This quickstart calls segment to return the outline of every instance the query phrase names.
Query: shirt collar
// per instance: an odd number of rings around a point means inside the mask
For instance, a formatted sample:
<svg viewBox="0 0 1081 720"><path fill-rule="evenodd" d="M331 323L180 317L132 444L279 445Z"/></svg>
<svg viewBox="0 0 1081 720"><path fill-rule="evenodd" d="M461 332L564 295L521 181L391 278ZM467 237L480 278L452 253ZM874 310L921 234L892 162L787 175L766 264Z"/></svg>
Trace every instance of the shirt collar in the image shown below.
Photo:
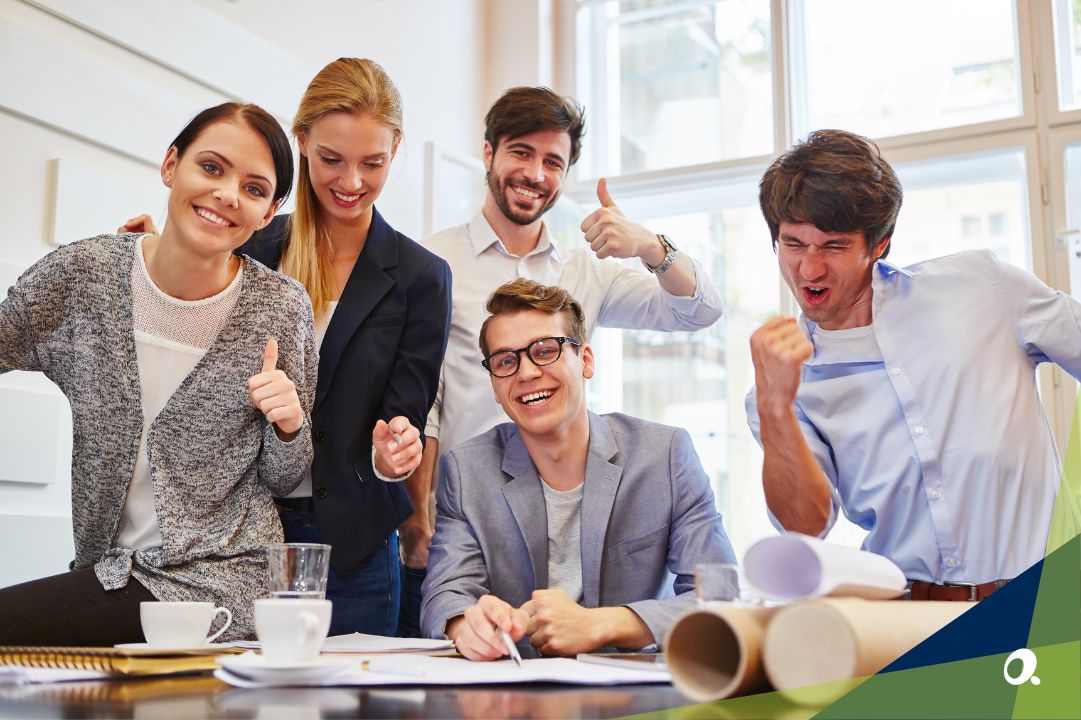
<svg viewBox="0 0 1081 720"><path fill-rule="evenodd" d="M504 254L511 255L509 253L481 210L474 217L468 225L469 238L474 252L477 257L494 245ZM530 256L550 252L557 261L562 259L557 245L553 243L546 224L542 223L540 239L536 248L529 254Z"/></svg>
<svg viewBox="0 0 1081 720"><path fill-rule="evenodd" d="M878 260L875 265L879 272L879 277L883 279L889 279L895 274L900 274L911 279L912 273L906 269L892 264L885 260Z"/></svg>

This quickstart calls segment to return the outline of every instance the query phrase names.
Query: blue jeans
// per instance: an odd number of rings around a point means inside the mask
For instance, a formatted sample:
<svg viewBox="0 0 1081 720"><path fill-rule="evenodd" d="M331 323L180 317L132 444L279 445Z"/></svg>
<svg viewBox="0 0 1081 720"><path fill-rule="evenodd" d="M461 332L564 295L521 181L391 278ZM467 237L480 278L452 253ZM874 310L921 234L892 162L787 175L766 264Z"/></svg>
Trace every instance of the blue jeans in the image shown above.
<svg viewBox="0 0 1081 720"><path fill-rule="evenodd" d="M326 597L333 602L330 635L337 635L359 632L393 637L398 629L400 594L400 587L398 538L396 530L368 555L359 566L347 572L337 572L332 566L329 571ZM286 542L322 543L311 498L276 498Z"/></svg>
<svg viewBox="0 0 1081 720"><path fill-rule="evenodd" d="M399 621L397 631L397 636L407 638L418 638L423 637L420 625L421 587L426 575L426 568L412 568L402 565L401 571L402 575L401 600Z"/></svg>

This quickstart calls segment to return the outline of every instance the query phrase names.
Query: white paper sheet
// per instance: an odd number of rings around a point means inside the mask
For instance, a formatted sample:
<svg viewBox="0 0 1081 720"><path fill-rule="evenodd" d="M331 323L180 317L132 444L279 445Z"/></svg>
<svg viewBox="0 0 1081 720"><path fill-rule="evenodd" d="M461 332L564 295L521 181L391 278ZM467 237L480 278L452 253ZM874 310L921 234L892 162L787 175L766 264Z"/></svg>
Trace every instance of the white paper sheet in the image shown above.
<svg viewBox="0 0 1081 720"><path fill-rule="evenodd" d="M412 655L395 657L393 661L401 663L404 674L366 671L361 668L361 658L356 668L337 673L320 680L304 683L277 682L273 683L258 682L239 677L223 669L215 671L215 677L233 686L245 688L259 688L289 685L330 686L439 685L509 684L539 682L551 682L581 685L651 684L672 682L668 673L618 668L584 663L568 658L545 658L524 660L522 668L517 668L513 661L474 662L460 658L452 658Z"/></svg>
<svg viewBox="0 0 1081 720"><path fill-rule="evenodd" d="M749 548L744 557L744 572L748 582L763 593L782 600L821 596L845 596L883 600L903 595L906 585L906 579L902 571L890 560L874 553L831 544L816 538L796 533L789 533L759 540Z"/></svg>
<svg viewBox="0 0 1081 720"><path fill-rule="evenodd" d="M322 649L322 653L393 653L430 652L455 649L452 641L420 638L406 638L390 637L360 633L327 637ZM261 644L257 641L242 641L234 643L235 646L246 649L261 649Z"/></svg>
<svg viewBox="0 0 1081 720"><path fill-rule="evenodd" d="M113 677L109 673L91 670L48 668L8 665L0 665L0 686L45 683L65 682L103 679Z"/></svg>

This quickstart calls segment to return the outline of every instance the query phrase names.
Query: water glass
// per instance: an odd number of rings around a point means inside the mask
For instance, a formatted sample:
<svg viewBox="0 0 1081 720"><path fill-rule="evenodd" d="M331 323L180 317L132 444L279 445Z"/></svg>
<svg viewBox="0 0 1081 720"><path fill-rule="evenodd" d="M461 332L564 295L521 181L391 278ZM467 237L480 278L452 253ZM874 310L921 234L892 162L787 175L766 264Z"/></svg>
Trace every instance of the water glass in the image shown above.
<svg viewBox="0 0 1081 720"><path fill-rule="evenodd" d="M695 591L698 605L702 606L712 602L732 602L740 600L740 588L738 566L734 564L712 563L695 565Z"/></svg>
<svg viewBox="0 0 1081 720"><path fill-rule="evenodd" d="M303 543L284 543L268 545L269 577L270 594L272 598L289 599L324 599L326 590L331 546L325 544Z"/></svg>

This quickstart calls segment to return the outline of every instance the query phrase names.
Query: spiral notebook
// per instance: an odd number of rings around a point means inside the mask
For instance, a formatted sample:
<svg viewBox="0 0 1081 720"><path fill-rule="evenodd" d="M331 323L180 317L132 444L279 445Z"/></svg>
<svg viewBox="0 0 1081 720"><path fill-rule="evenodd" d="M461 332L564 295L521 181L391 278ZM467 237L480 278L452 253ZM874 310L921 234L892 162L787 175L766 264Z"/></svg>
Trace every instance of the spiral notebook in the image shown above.
<svg viewBox="0 0 1081 720"><path fill-rule="evenodd" d="M88 671L107 675L130 676L164 675L212 670L218 667L214 655L179 654L163 650L160 655L147 655L145 650L135 654L124 649L99 647L4 646L0 646L0 671L9 676L16 675L19 668L34 668L64 671ZM35 680L41 673L33 673ZM58 680L65 673L57 673Z"/></svg>

